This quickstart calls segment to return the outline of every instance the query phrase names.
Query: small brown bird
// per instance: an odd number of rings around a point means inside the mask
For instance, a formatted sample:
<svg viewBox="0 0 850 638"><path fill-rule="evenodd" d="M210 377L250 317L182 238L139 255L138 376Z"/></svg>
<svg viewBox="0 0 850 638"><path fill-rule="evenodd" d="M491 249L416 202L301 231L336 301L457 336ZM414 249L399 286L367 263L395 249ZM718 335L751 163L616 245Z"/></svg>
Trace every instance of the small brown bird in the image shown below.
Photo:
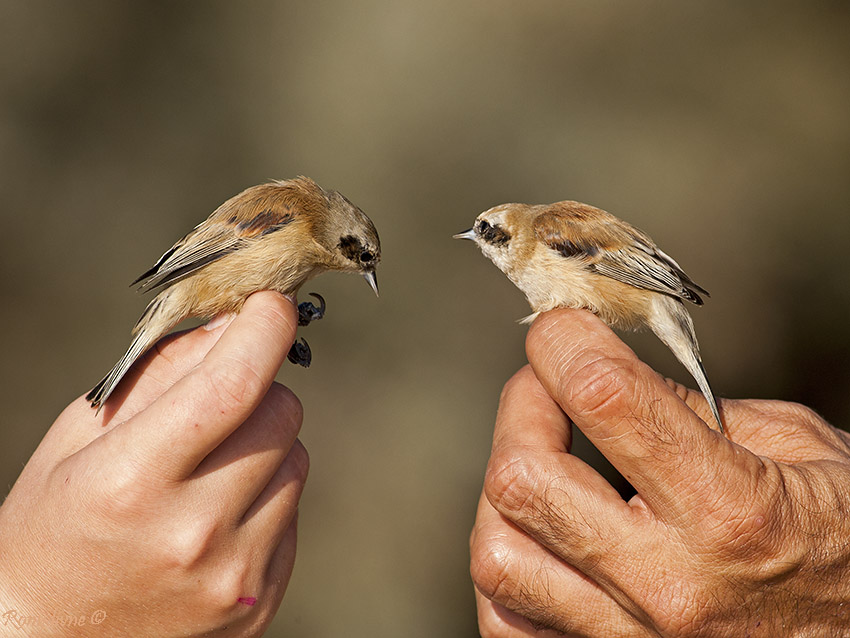
<svg viewBox="0 0 850 638"><path fill-rule="evenodd" d="M380 241L373 222L357 207L335 190L325 191L311 179L302 176L291 180L272 182L251 187L223 203L204 221L170 248L153 267L133 282L143 292L161 290L145 310L132 331L133 339L127 352L85 398L99 410L133 363L158 340L182 320L192 317L210 318L222 313L238 312L249 295L260 290L274 290L293 297L306 281L327 270L361 273L378 295L376 269L381 257ZM299 305L299 326L323 316L325 305L320 295L314 295L320 302L319 308L308 302ZM308 367L311 357L309 348L304 340L294 344L288 356L291 361Z"/></svg>
<svg viewBox="0 0 850 638"><path fill-rule="evenodd" d="M675 261L659 249L646 234L603 210L574 201L564 201L549 205L503 204L479 214L472 229L453 237L473 240L487 257L525 294L534 313L522 321L529 324L540 313L558 307L585 308L595 313L612 328L632 330L649 327L689 371L707 400L719 428L723 432L722 421L702 363L692 320L682 300L702 305L701 294L708 296L708 292L692 281Z"/></svg>

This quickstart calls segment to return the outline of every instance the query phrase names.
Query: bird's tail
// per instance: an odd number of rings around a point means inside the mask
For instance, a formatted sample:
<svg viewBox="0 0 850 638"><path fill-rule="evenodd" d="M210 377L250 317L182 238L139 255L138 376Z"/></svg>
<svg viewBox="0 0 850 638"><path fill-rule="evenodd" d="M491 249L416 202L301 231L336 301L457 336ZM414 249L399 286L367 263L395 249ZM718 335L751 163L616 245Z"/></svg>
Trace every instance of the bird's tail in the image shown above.
<svg viewBox="0 0 850 638"><path fill-rule="evenodd" d="M127 351L100 382L85 396L98 413L106 401L135 361L147 351L159 337L171 327L169 326L164 329L158 327L163 321L165 296L162 294L154 299L147 307L133 330L133 339Z"/></svg>
<svg viewBox="0 0 850 638"><path fill-rule="evenodd" d="M715 398L708 381L707 376L700 357L698 344L692 319L681 301L668 297L659 296L654 307L655 312L650 322L650 327L663 343L668 347L694 378L697 384L707 401L721 433L724 429Z"/></svg>

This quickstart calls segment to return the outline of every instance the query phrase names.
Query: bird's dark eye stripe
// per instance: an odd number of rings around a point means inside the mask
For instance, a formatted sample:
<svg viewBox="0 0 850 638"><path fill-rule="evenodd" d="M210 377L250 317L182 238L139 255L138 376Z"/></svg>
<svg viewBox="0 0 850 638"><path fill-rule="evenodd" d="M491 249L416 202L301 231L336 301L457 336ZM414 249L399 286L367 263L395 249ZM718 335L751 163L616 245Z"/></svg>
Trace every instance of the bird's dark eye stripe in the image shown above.
<svg viewBox="0 0 850 638"><path fill-rule="evenodd" d="M492 225L482 219L479 223L477 231L483 240L491 244L498 246L504 245L511 239L511 235L499 225Z"/></svg>
<svg viewBox="0 0 850 638"><path fill-rule="evenodd" d="M349 235L341 237L338 245L343 255L348 259L355 262L358 262L362 251L361 243L356 237Z"/></svg>

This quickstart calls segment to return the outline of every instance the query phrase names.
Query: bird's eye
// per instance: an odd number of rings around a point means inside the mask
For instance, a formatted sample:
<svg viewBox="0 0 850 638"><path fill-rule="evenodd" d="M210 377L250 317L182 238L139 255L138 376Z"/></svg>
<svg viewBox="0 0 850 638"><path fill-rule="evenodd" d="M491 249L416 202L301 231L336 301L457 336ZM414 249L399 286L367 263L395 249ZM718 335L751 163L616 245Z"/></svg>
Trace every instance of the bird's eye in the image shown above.
<svg viewBox="0 0 850 638"><path fill-rule="evenodd" d="M510 233L501 226L497 224L491 224L483 220L478 223L477 230L478 236L484 241L493 246L503 246L507 244L511 237Z"/></svg>
<svg viewBox="0 0 850 638"><path fill-rule="evenodd" d="M360 255L360 261L363 262L369 262L373 260L374 256L371 252L367 251L363 251Z"/></svg>

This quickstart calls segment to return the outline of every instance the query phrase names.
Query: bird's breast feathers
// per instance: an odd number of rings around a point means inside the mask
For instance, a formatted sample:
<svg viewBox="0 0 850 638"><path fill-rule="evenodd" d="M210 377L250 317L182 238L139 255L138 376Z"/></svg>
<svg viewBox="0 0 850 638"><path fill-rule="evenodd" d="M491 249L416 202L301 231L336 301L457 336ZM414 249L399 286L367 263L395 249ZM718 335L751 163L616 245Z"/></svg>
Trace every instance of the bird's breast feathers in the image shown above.
<svg viewBox="0 0 850 638"><path fill-rule="evenodd" d="M639 325L648 310L650 292L638 289L592 271L587 260L566 256L541 243L523 266L506 273L513 282L525 294L532 309L538 314L557 307L584 308L595 313L612 327L631 329Z"/></svg>

